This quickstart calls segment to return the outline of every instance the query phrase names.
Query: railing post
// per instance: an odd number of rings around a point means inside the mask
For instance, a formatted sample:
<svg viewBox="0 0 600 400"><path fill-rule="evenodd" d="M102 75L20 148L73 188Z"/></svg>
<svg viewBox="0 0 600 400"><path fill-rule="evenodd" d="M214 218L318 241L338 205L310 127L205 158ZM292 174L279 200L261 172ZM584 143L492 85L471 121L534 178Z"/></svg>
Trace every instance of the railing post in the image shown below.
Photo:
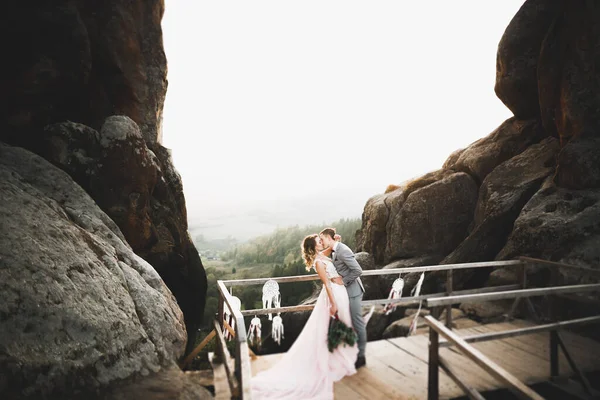
<svg viewBox="0 0 600 400"><path fill-rule="evenodd" d="M446 292L449 297L452 294L453 288L453 270L448 270L447 273L446 288ZM451 331L452 327L452 304L451 306L450 304L446 306L446 325Z"/></svg>
<svg viewBox="0 0 600 400"><path fill-rule="evenodd" d="M522 266L520 267L519 274L520 272L519 283L521 284L522 288L522 289L526 289L527 285L527 267L528 263L526 262L524 262Z"/></svg>
<svg viewBox="0 0 600 400"><path fill-rule="evenodd" d="M549 304L549 312L551 321L557 321L559 318L558 313L557 300L557 296L548 296ZM558 266L551 267L551 282L551 286L553 287L559 285L559 271Z"/></svg>
<svg viewBox="0 0 600 400"><path fill-rule="evenodd" d="M527 263L526 261L521 261L522 265L518 267L517 271L518 275L518 282L520 286L520 289L526 289L527 283L527 273L526 269ZM513 318L518 309L521 299L517 297L513 302L513 303L509 312L509 318Z"/></svg>
<svg viewBox="0 0 600 400"><path fill-rule="evenodd" d="M218 307L217 320L222 330L224 330L224 322L223 324L224 318L224 312L225 300L223 296L219 290L219 298Z"/></svg>
<svg viewBox="0 0 600 400"><path fill-rule="evenodd" d="M238 341L238 337L236 334L235 342L236 340L235 357L235 364L234 371L236 378L241 385L242 382L242 375L241 354L241 343L239 339ZM244 384L246 384L245 381Z"/></svg>
<svg viewBox="0 0 600 400"><path fill-rule="evenodd" d="M550 349L550 375L552 382L559 378L559 364L558 341L558 333L555 329L550 332L550 339L549 343Z"/></svg>
<svg viewBox="0 0 600 400"><path fill-rule="evenodd" d="M431 327L429 329L429 349L428 372L428 400L438 400L439 396L439 335L437 331Z"/></svg>

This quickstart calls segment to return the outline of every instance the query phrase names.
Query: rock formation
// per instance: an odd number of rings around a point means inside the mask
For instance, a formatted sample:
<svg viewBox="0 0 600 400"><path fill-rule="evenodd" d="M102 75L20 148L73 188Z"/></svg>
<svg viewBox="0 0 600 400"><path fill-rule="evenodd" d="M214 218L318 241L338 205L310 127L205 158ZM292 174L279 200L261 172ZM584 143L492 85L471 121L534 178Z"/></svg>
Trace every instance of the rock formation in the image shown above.
<svg viewBox="0 0 600 400"><path fill-rule="evenodd" d="M526 0L509 25L498 45L495 93L514 114L486 137L450 155L442 168L404 185L390 185L385 193L373 196L365 205L361 230L357 234L358 251L370 252L380 269L401 265L413 266L440 263L455 263L509 259L522 255L526 255L598 268L600 235L597 212L599 208L600 172L599 161L600 79L597 71L600 61L600 8L595 2L583 1ZM455 277L455 289L485 285L491 270L468 274L462 272ZM428 290L443 290L443 282L430 273ZM380 288L379 296L387 296L391 282L389 278ZM579 281L581 277L565 275L564 281ZM495 280L508 276L499 272L492 275Z"/></svg>
<svg viewBox="0 0 600 400"><path fill-rule="evenodd" d="M9 373L0 377L0 398L70 398L100 395L118 398L134 380L139 388L136 398L152 388L149 379L173 379L175 387L168 398L202 398L174 364L194 342L203 314L207 282L201 260L187 233L187 215L181 180L173 166L169 150L161 145L162 110L167 86L167 65L162 43L161 19L165 8L163 0L133 1L108 0L101 2L10 0L4 7L0 23L0 37L7 56L0 66L0 162L1 186L0 285L0 369Z"/></svg>
<svg viewBox="0 0 600 400"><path fill-rule="evenodd" d="M177 369L176 360L182 355L187 338L182 314L175 299L154 268L134 252L117 226L96 204L92 198L63 171L51 165L48 161L24 149L0 144L0 254L0 368L3 372L0 381L0 392L5 399L74 398L102 395L112 388L150 375L159 376ZM202 389L194 389L197 396L204 396Z"/></svg>
<svg viewBox="0 0 600 400"><path fill-rule="evenodd" d="M0 141L31 150L68 172L71 177L88 192L105 213L115 221L134 251L154 267L174 294L183 311L191 346L203 315L206 280L201 261L187 233L187 218L181 180L174 168L168 150L161 145L162 110L167 86L167 64L162 44L161 21L165 5L162 0L124 2L113 0L100 3L21 1L11 0L2 16L2 41L11 61L2 63L2 92L0 112Z"/></svg>

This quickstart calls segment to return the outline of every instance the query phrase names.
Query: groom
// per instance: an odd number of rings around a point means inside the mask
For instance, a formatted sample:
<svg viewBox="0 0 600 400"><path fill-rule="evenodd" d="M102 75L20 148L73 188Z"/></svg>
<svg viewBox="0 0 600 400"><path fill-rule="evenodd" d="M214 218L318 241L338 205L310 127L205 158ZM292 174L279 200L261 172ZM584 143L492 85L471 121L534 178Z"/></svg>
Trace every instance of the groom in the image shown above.
<svg viewBox="0 0 600 400"><path fill-rule="evenodd" d="M348 293L351 317L353 326L357 333L358 337L358 357L355 366L357 369L366 365L365 352L367 339L365 322L362 313L362 308L361 304L364 292L364 288L360 279L363 270L356 260L354 254L350 248L344 244L334 239L336 233L333 228L326 228L319 233L324 246L332 248L331 258L338 274L342 276L341 281L335 283L343 283L346 287Z"/></svg>

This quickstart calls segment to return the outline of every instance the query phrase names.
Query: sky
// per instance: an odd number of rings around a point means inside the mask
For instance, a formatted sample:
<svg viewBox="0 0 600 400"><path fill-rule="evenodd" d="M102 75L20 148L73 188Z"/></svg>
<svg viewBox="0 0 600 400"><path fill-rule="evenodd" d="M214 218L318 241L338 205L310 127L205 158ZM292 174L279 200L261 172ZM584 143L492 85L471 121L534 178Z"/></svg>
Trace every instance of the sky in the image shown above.
<svg viewBox="0 0 600 400"><path fill-rule="evenodd" d="M163 145L171 149L175 166L182 176L191 230L216 238L230 234L243 240L272 230L277 225L329 222L342 217L360 217L367 199L384 191L388 184L397 184L439 168L451 153L487 135L512 114L494 94L496 51L502 33L524 0L334 1L325 0L219 1L191 0L167 0L162 26L168 66L168 87L163 116Z"/></svg>

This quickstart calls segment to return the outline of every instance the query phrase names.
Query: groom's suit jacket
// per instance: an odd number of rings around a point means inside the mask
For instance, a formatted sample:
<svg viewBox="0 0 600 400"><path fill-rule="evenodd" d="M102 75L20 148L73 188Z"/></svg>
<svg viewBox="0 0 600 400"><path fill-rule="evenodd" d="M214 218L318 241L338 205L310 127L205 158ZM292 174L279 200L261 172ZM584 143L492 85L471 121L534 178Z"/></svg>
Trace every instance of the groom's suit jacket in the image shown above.
<svg viewBox="0 0 600 400"><path fill-rule="evenodd" d="M349 297L354 297L363 294L365 290L360 278L362 274L362 268L356 260L354 254L350 248L341 242L338 242L336 249L332 254L332 261L337 271L341 276L348 293Z"/></svg>

